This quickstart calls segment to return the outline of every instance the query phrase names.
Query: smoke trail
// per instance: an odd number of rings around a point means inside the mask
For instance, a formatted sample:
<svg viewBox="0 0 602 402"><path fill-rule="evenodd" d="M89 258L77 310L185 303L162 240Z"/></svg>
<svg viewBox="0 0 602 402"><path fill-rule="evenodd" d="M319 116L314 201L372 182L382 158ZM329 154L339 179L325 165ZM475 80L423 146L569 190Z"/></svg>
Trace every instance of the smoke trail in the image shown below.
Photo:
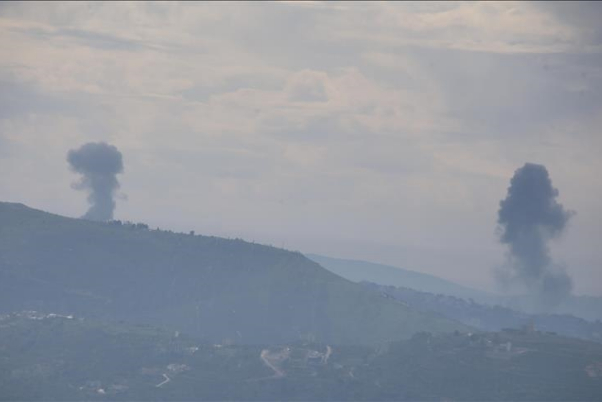
<svg viewBox="0 0 602 402"><path fill-rule="evenodd" d="M82 174L81 180L72 187L79 190L84 190L89 191L88 202L91 206L82 218L99 221L112 220L115 207L114 195L119 186L116 175L123 172L123 168L122 155L115 146L110 145L103 142L97 143L89 143L85 144L78 149L68 151L67 159L73 171Z"/></svg>
<svg viewBox="0 0 602 402"><path fill-rule="evenodd" d="M570 293L572 285L570 277L557 265L552 262L547 244L549 240L561 234L573 212L564 209L562 205L557 202L558 190L553 187L546 168L542 165L528 163L516 171L511 181L506 198L500 202L498 218L501 231L500 241L509 246L510 259L506 274L512 281L522 282L543 307L550 307L564 299Z"/></svg>

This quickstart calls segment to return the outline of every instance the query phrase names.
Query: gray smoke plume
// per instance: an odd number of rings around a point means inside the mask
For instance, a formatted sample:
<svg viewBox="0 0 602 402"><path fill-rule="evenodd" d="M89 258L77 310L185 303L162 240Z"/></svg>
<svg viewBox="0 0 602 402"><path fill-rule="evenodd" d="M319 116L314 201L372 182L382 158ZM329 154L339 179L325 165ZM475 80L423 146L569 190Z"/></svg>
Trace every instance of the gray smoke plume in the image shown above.
<svg viewBox="0 0 602 402"><path fill-rule="evenodd" d="M559 191L553 187L546 168L542 165L527 163L517 170L512 178L506 198L500 202L498 221L501 231L500 242L508 245L510 251L507 277L526 286L541 307L549 308L560 302L570 293L572 285L571 279L561 267L553 263L549 252L548 241L562 233L573 212L565 210L556 200Z"/></svg>
<svg viewBox="0 0 602 402"><path fill-rule="evenodd" d="M116 175L123 172L123 166L122 155L115 146L110 145L103 142L97 143L89 143L85 144L78 149L68 151L67 159L73 171L82 175L81 180L73 185L74 189L89 191L88 201L91 206L82 218L99 221L107 221L112 219L115 206L114 197L119 185Z"/></svg>

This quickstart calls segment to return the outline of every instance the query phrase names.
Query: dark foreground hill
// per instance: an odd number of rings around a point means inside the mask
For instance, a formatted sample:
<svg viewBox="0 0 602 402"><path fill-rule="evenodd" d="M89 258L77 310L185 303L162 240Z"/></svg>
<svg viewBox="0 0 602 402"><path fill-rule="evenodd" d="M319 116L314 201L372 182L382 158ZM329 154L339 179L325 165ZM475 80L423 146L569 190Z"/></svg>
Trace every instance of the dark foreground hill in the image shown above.
<svg viewBox="0 0 602 402"><path fill-rule="evenodd" d="M527 401L542 400L577 400L598 401L602 395L602 345L543 333L512 332L436 335L421 333L406 341L391 343L388 347L340 346L320 343L300 342L268 346L210 344L188 336L146 326L101 323L74 317L62 317L31 312L0 316L0 400L312 400L505 400Z"/></svg>
<svg viewBox="0 0 602 402"><path fill-rule="evenodd" d="M63 217L32 209L20 204L0 203L0 312L34 310L153 325L189 333L207 340L243 344L288 342L300 339L309 339L340 344L368 344L408 338L418 331L441 332L466 329L463 325L444 318L419 312L331 273L298 253L241 241L152 230L144 225L101 223Z"/></svg>

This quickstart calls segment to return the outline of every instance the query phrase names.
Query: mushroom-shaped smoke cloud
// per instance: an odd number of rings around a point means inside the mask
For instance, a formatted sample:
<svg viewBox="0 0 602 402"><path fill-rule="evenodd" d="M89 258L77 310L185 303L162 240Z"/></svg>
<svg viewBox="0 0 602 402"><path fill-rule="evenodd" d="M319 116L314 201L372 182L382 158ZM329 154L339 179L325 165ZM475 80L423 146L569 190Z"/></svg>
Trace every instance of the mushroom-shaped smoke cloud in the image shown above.
<svg viewBox="0 0 602 402"><path fill-rule="evenodd" d="M570 293L572 283L570 277L557 265L552 262L547 244L549 240L561 234L572 214L556 201L558 190L553 187L547 169L542 165L527 163L516 171L511 181L506 198L500 202L498 221L501 231L500 241L509 246L510 262L506 268L510 271L505 273L507 277L526 286L542 307L549 308L563 299Z"/></svg>
<svg viewBox="0 0 602 402"><path fill-rule="evenodd" d="M98 221L112 220L115 207L114 197L119 185L116 175L123 172L123 166L122 155L116 147L102 142L97 143L89 143L85 144L78 149L70 150L67 156L67 160L72 170L82 175L81 180L73 185L74 189L89 191L88 201L91 206L82 218Z"/></svg>

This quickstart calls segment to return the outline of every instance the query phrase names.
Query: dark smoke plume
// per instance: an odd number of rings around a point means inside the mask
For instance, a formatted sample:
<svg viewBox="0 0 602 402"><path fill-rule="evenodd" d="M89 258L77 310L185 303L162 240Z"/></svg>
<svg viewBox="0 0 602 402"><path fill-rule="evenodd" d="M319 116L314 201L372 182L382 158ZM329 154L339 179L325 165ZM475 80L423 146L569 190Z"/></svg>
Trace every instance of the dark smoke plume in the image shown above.
<svg viewBox="0 0 602 402"><path fill-rule="evenodd" d="M115 206L114 197L119 185L116 175L123 172L123 166L122 155L115 146L110 145L103 142L97 143L89 143L85 144L78 149L68 151L67 159L73 171L82 175L81 180L73 185L74 189L89 191L88 201L91 206L82 218L99 221L107 221L112 219Z"/></svg>
<svg viewBox="0 0 602 402"><path fill-rule="evenodd" d="M549 308L563 300L571 292L572 282L566 272L552 261L547 244L549 240L561 234L573 212L565 210L562 205L557 202L558 190L553 187L546 168L542 165L528 163L516 171L511 181L506 198L500 202L498 221L501 231L500 241L510 247L510 264L506 267L511 271L505 273L508 278L524 285L541 307Z"/></svg>

